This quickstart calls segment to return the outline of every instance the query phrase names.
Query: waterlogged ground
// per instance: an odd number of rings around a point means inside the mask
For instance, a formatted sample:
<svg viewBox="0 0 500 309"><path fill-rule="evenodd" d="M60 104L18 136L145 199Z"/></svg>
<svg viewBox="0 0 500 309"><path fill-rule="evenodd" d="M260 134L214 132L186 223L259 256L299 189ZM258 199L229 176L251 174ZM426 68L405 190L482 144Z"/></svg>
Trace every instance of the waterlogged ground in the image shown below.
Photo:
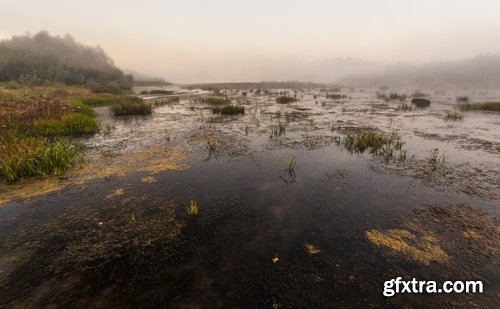
<svg viewBox="0 0 500 309"><path fill-rule="evenodd" d="M234 102L245 106L245 116L214 116L206 105L193 103L185 93L179 102L158 106L152 116L117 118L110 116L106 107L97 109L102 130L100 134L80 141L85 145L87 162L62 177L27 181L20 185L1 187L0 230L0 307L19 308L62 307L294 308L353 307L431 307L496 308L500 295L500 210L500 118L497 113L469 112L459 121L445 121L445 112L454 108L456 95L468 95L472 101L499 100L500 94L489 90L425 90L432 101L430 108L402 111L397 109L400 102L386 102L376 99L376 89L343 90L348 98L338 101L325 99L325 92L316 89L297 91L298 102L287 105L275 104L276 94L229 92ZM382 295L384 281L398 277L422 280L483 280L484 294L397 295L388 299ZM337 143L347 134L364 130L397 134L405 141L406 159L385 160L369 154L352 154ZM429 152L437 148L446 161L435 170L428 163ZM198 216L188 216L186 208L191 199L199 202ZM284 132L273 134L281 122Z"/></svg>

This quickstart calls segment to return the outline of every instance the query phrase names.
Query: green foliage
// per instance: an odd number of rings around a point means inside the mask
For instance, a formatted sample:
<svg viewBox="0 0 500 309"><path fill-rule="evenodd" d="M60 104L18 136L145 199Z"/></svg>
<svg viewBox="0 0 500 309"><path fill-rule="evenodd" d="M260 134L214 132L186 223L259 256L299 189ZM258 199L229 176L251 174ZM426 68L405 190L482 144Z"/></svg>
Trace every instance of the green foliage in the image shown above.
<svg viewBox="0 0 500 309"><path fill-rule="evenodd" d="M115 116L134 115L147 115L152 113L152 104L145 102L142 100L139 101L125 100L111 106L112 111Z"/></svg>
<svg viewBox="0 0 500 309"><path fill-rule="evenodd" d="M287 104L292 103L297 101L298 100L294 97L286 96L281 96L277 98L276 97L276 102L280 104Z"/></svg>
<svg viewBox="0 0 500 309"><path fill-rule="evenodd" d="M125 74L113 64L111 59L100 47L87 47L77 42L69 35L63 37L53 36L43 31L33 35L15 36L9 40L0 40L0 81L15 81L21 84L38 85L60 83L70 85L86 85L96 92L107 92L118 93L124 90L130 90L133 82L133 77Z"/></svg>
<svg viewBox="0 0 500 309"><path fill-rule="evenodd" d="M99 130L99 126L95 119L84 113L71 113L63 115L61 118L51 119L41 119L34 122L30 132L36 136L71 136L87 134L93 134Z"/></svg>
<svg viewBox="0 0 500 309"><path fill-rule="evenodd" d="M492 111L500 111L500 102L487 102L485 103L467 103L459 104L459 109L463 111L477 110Z"/></svg>
<svg viewBox="0 0 500 309"><path fill-rule="evenodd" d="M79 149L71 144L66 139L60 139L51 144L45 139L31 137L22 139L12 135L7 138L3 137L0 143L0 167L0 173L7 182L15 182L27 176L33 176L42 175L44 176L60 174L82 158Z"/></svg>
<svg viewBox="0 0 500 309"><path fill-rule="evenodd" d="M245 113L245 109L243 106L229 105L224 105L226 106L218 107L214 107L211 109L214 114L230 115L243 114Z"/></svg>

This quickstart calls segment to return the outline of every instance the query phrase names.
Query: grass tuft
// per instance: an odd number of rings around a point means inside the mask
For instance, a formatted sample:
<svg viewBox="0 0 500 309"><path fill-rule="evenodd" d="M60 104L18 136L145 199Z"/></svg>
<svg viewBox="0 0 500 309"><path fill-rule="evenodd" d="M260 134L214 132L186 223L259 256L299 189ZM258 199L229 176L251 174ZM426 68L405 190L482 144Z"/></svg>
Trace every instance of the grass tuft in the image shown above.
<svg viewBox="0 0 500 309"><path fill-rule="evenodd" d="M463 113L458 111L447 111L445 115L445 120L449 120L453 121L462 120L463 118Z"/></svg>
<svg viewBox="0 0 500 309"><path fill-rule="evenodd" d="M427 157L427 161L432 171L436 171L440 169L444 168L446 162L446 158L445 154L439 154L439 152L438 148L435 148L435 149L429 152L429 156Z"/></svg>
<svg viewBox="0 0 500 309"><path fill-rule="evenodd" d="M112 105L111 108L112 111L115 116L136 115L148 115L152 113L152 104L145 102L141 100L140 102L133 102L125 101Z"/></svg>
<svg viewBox="0 0 500 309"><path fill-rule="evenodd" d="M280 104L287 104L292 103L297 101L298 100L294 97L286 96L281 96L277 98L276 97L276 102Z"/></svg>
<svg viewBox="0 0 500 309"><path fill-rule="evenodd" d="M383 157L387 160L396 157L400 159L406 159L406 150L403 149L404 142L395 134L387 135L364 131L358 133L345 136L341 143L349 152L356 153L362 153L368 150L371 154Z"/></svg>
<svg viewBox="0 0 500 309"><path fill-rule="evenodd" d="M230 105L226 105L224 106L211 108L211 109L214 114L231 115L244 114L245 112L245 108L242 106Z"/></svg>
<svg viewBox="0 0 500 309"><path fill-rule="evenodd" d="M193 216L194 216L198 215L199 209L199 207L197 201L193 200L190 200L190 202L187 208L187 211L188 215Z"/></svg>

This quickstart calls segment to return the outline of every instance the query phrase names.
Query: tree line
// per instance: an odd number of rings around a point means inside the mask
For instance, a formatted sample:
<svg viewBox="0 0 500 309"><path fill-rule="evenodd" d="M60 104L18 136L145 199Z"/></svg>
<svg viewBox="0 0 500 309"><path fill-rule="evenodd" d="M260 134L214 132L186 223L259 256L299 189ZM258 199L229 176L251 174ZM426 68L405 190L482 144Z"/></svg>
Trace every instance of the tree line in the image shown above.
<svg viewBox="0 0 500 309"><path fill-rule="evenodd" d="M115 93L131 89L133 81L133 75L125 74L115 66L113 60L99 47L90 47L77 42L70 35L60 36L52 36L44 30L34 35L28 35L15 36L10 39L0 41L0 81L14 81L25 84L39 85L60 83L70 85L80 85L89 87L95 92L111 92Z"/></svg>

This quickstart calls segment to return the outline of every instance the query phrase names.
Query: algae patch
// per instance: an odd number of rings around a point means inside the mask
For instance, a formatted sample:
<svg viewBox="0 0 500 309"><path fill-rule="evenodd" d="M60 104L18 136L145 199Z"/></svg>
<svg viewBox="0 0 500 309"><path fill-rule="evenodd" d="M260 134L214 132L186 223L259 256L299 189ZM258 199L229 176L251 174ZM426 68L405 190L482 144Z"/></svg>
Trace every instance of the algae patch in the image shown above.
<svg viewBox="0 0 500 309"><path fill-rule="evenodd" d="M409 258L425 265L429 265L431 262L446 263L449 261L449 255L442 249L437 240L433 235L427 235L419 237L407 230L401 229L391 229L384 232L383 231L373 230L366 231L366 236L370 242L377 246L389 248L393 251L401 253Z"/></svg>
<svg viewBox="0 0 500 309"><path fill-rule="evenodd" d="M109 199L117 196L121 196L124 195L124 189L120 188L119 188L117 189L116 189L110 194L106 196L106 199Z"/></svg>
<svg viewBox="0 0 500 309"><path fill-rule="evenodd" d="M148 184L151 184L157 182L157 181L154 177L150 176L146 176L141 179L141 182Z"/></svg>

